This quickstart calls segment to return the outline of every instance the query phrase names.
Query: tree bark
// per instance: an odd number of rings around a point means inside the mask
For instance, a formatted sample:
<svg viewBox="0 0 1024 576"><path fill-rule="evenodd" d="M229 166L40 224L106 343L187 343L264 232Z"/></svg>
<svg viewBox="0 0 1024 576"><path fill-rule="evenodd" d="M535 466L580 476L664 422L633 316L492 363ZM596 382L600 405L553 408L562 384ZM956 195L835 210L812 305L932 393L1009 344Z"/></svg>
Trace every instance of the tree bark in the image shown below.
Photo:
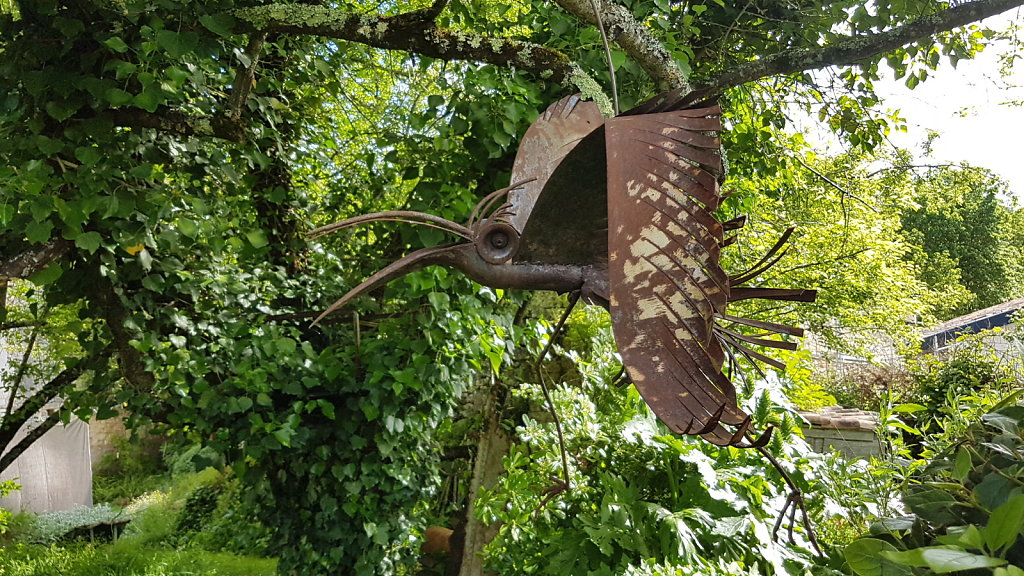
<svg viewBox="0 0 1024 576"><path fill-rule="evenodd" d="M357 14L327 7L304 4L272 4L236 10L233 15L247 24L252 30L288 34L308 34L354 42L389 50L401 50L444 60L471 60L531 71L540 77L562 82L574 73L573 63L565 54L538 44L441 28L433 21L437 14L432 10L419 11L389 16Z"/></svg>
<svg viewBox="0 0 1024 576"><path fill-rule="evenodd" d="M554 0L558 5L579 19L593 26L599 25L595 12L595 3L600 11L601 21L610 40L618 45L653 79L660 92L679 88L688 92L689 85L685 74L659 40L653 36L648 28L634 18L631 12L625 7L617 3L604 0Z"/></svg>
<svg viewBox="0 0 1024 576"><path fill-rule="evenodd" d="M72 243L66 240L52 239L46 242L29 247L20 253L3 261L0 261L0 280L17 279L25 279L44 269L53 262L65 256L71 249Z"/></svg>
<svg viewBox="0 0 1024 576"><path fill-rule="evenodd" d="M486 524L475 516L475 503L482 489L489 489L495 486L504 472L503 459L512 445L512 439L502 426L501 417L500 385L494 385L483 407L484 426L477 446L477 452L469 488L464 522L453 537L452 556L453 562L449 564L448 576L484 576L482 550L493 540L500 530L500 524Z"/></svg>

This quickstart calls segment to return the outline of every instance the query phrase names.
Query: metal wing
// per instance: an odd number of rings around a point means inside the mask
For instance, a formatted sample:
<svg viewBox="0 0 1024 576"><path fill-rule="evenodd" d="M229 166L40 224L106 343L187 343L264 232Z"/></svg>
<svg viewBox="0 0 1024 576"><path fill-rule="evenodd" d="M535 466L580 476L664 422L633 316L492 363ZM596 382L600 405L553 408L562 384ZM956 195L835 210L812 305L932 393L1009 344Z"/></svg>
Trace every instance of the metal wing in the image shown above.
<svg viewBox="0 0 1024 576"><path fill-rule="evenodd" d="M587 265L607 258L605 143L603 132L604 119L595 103L581 100L579 95L572 95L552 104L531 126L523 137L513 167L511 182L520 185L509 194L510 211L514 214L508 219L521 235L521 245L515 260L519 262Z"/></svg>
<svg viewBox="0 0 1024 576"><path fill-rule="evenodd" d="M675 433L698 434L717 445L738 445L744 441L750 417L737 407L735 387L721 371L725 354L715 334L715 317L724 315L730 292L730 279L719 265L719 256L724 237L723 226L711 215L721 201L717 178L722 169L717 132L721 130L720 107L711 107L625 116L606 120L608 183L608 221L610 308L614 333L624 364L641 395L658 417ZM737 427L736 431L727 430L723 424Z"/></svg>

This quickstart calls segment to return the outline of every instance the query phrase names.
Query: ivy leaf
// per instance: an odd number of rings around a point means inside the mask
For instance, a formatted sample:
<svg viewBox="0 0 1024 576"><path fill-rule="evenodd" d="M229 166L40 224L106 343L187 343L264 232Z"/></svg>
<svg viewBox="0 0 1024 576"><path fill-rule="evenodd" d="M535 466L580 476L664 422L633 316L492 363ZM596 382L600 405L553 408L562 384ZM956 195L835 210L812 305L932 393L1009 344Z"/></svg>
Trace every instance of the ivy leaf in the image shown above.
<svg viewBox="0 0 1024 576"><path fill-rule="evenodd" d="M77 108L65 102L51 101L46 103L45 108L47 114L58 121L62 121L72 116L77 110Z"/></svg>
<svg viewBox="0 0 1024 576"><path fill-rule="evenodd" d="M32 275L29 279L35 285L40 286L50 284L54 282L62 276L63 272L63 267L58 263L54 263L39 271Z"/></svg>
<svg viewBox="0 0 1024 576"><path fill-rule="evenodd" d="M115 36L108 39L103 42L103 44L112 50L119 53L123 53L127 51L129 47L120 37Z"/></svg>
<svg viewBox="0 0 1024 576"><path fill-rule="evenodd" d="M151 90L147 90L134 96L132 101L134 105L147 111L153 113L158 109L163 100L163 99Z"/></svg>
<svg viewBox="0 0 1024 576"><path fill-rule="evenodd" d="M42 243L50 239L53 228L53 224L48 220L41 221L43 222L35 221L29 222L25 228L25 237L32 243L37 244Z"/></svg>
<svg viewBox="0 0 1024 576"><path fill-rule="evenodd" d="M173 58L180 58L194 50L198 43L198 36L193 32L180 33L170 30L159 30L156 36L157 44L166 51Z"/></svg>
<svg viewBox="0 0 1024 576"><path fill-rule="evenodd" d="M261 229L249 231L246 235L248 242L255 248L261 248L267 246L269 242L265 232Z"/></svg>
<svg viewBox="0 0 1024 576"><path fill-rule="evenodd" d="M75 149L75 156L84 166L94 166L102 157L99 149L93 146L83 146Z"/></svg>
<svg viewBox="0 0 1024 576"><path fill-rule="evenodd" d="M220 13L215 15L204 15L199 18L200 23L210 31L220 36L231 36L232 30L235 20L230 14Z"/></svg>
<svg viewBox="0 0 1024 576"><path fill-rule="evenodd" d="M91 254L95 253L102 243L102 236L97 232L91 231L78 235L75 239L75 246L87 251Z"/></svg>
<svg viewBox="0 0 1024 576"><path fill-rule="evenodd" d="M131 103L134 97L131 93L125 91L117 88L111 88L106 91L105 96L107 101L113 106L123 106Z"/></svg>

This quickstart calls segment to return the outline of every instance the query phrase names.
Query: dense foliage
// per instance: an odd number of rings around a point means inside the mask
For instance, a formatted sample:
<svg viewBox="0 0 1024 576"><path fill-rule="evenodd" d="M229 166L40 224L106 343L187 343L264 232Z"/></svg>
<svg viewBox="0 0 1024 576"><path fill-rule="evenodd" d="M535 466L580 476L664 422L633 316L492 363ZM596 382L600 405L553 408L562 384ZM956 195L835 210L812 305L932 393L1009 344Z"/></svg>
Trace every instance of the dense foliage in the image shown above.
<svg viewBox="0 0 1024 576"><path fill-rule="evenodd" d="M242 497L277 534L272 541L282 574L386 573L411 560L441 477L441 444L480 440L479 416L456 434L450 420L466 390L501 384L528 400L539 382L523 375L546 332L547 321L522 314L525 296L484 289L447 270L424 270L395 283L316 329L307 324L333 297L409 249L445 241L437 230L402 227L363 229L311 244L300 233L339 217L389 208L420 209L462 221L480 196L507 184L515 141L545 105L574 90L606 103L609 80L598 31L574 2L414 2L261 5L247 0L6 1L0 5L0 283L0 326L23 351L37 330L61 347L24 356L39 387L33 396L18 382L0 428L2 446L41 404L61 395L65 406L37 431L71 415L105 417L124 407L135 424L205 443L226 457L245 487ZM971 57L987 32L958 26L1014 6L1005 0L983 0L956 7L932 1L774 5L651 1L599 4L618 30L611 53L624 108L668 87L700 86L721 92L730 117L725 146L734 194L724 211L772 214L787 201L816 218L795 166L805 152L778 104L793 100L862 152L880 145L892 119L873 116L873 82L887 65L914 86L942 61ZM580 455L590 468L552 509L581 505L578 496L601 496L609 505L539 522L539 541L551 543L558 527L582 535L624 498L633 499L616 527L660 517L676 533L627 546L625 534L601 532L586 553L595 566L640 570L634 560L659 549L673 561L690 556L687 542L708 546L710 522L695 509L707 506L736 521L737 562L745 562L777 495L748 455L706 454L696 444L653 433L647 441L612 442L628 423L617 412L643 417L634 397L594 377L586 387L563 392L558 401L583 404L592 394L609 453ZM898 318L906 307L884 305L907 279L901 260L859 259L808 318L814 325L860 320L853 306L870 301L872 318ZM642 468L646 458L662 459L679 484L701 484L695 473L719 459L738 472L721 475L743 495L724 503L716 485L658 494L653 508L642 504L659 479L628 479L611 464ZM524 426L499 493L540 495L545 460L516 460L536 429L523 412L512 415L509 429ZM849 261L823 224L780 270L810 270L816 261ZM530 514L514 506L493 556L527 568L536 560L509 546ZM734 256L737 269L760 256L769 239L756 234ZM837 83L816 85L804 69L842 64ZM881 255L892 238L867 233L853 240ZM780 283L808 281L810 273L778 277ZM880 42L883 29L897 32L895 45Z"/></svg>
<svg viewBox="0 0 1024 576"><path fill-rule="evenodd" d="M872 526L871 536L856 541L845 550L846 557L855 574L938 574L990 568L998 576L1009 576L1024 573L1024 494L1021 487L1021 451L1024 446L1021 426L1024 422L1024 407L1015 404L1017 397L1011 397L994 411L985 415L968 429L959 442L937 454L922 472L918 483L908 487L904 497L911 516L884 520Z"/></svg>

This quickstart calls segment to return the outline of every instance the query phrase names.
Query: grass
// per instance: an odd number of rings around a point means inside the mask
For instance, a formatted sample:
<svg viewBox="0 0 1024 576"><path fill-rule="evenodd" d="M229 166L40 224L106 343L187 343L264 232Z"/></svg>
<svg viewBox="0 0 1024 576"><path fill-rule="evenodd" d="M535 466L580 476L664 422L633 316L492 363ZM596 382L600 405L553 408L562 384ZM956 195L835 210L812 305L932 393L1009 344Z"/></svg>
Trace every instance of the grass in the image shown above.
<svg viewBox="0 0 1024 576"><path fill-rule="evenodd" d="M160 471L149 475L133 470L111 477L102 493L116 503L113 507L106 504L39 516L24 514L16 516L0 545L0 576L271 576L276 574L277 559L245 554L260 554L263 548L230 546L239 535L259 534L232 507L237 500L223 499L223 504L236 515L216 521L208 517L187 516L196 520L183 531L178 520L189 510L188 496L199 487L226 482L224 474L212 467L201 471L175 475ZM133 519L117 543L97 543L61 540L59 536L72 527L104 519L114 513L119 517L127 516ZM224 528L225 521L229 533L225 535L209 531ZM225 549L240 550L241 554L229 553Z"/></svg>
<svg viewBox="0 0 1024 576"><path fill-rule="evenodd" d="M3 549L0 555L0 575L5 576L164 576L273 576L276 571L276 559L250 557L192 549L178 550L145 546L140 546L131 539L124 539L116 544L97 545L82 543L58 546L18 544Z"/></svg>

